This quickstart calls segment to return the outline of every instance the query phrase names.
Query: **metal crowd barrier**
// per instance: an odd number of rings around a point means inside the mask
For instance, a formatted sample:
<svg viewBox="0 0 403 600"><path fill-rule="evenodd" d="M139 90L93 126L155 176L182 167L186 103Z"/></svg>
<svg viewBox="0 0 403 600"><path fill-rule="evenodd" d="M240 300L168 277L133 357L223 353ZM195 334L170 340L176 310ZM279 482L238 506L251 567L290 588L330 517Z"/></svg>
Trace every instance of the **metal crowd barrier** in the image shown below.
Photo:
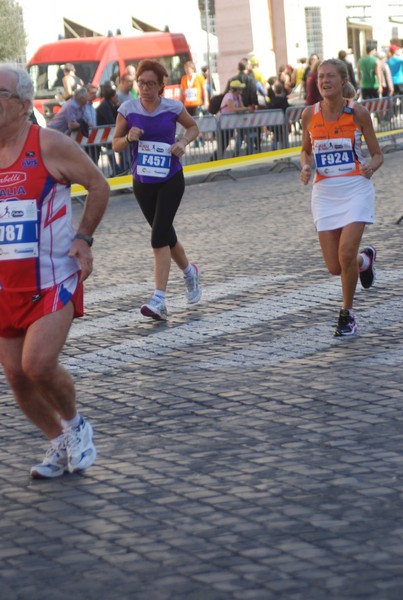
<svg viewBox="0 0 403 600"><path fill-rule="evenodd" d="M112 149L112 142L115 128L112 124L108 126L99 126L90 128L88 138L78 131L70 132L68 135L83 147L87 154L102 171L105 177L114 177L129 172L130 166L130 153L129 148L126 152L120 153L115 153Z"/></svg>
<svg viewBox="0 0 403 600"><path fill-rule="evenodd" d="M287 147L296 147L301 145L302 139L302 126L301 121L302 113L306 106L291 106L286 109L285 117L287 124L288 133L287 142Z"/></svg>
<svg viewBox="0 0 403 600"><path fill-rule="evenodd" d="M202 117L195 117L200 133L199 138L187 146L186 152L182 159L182 165L188 165L195 164L209 161L214 159L217 148L217 141L218 137L217 132L217 118L213 115L206 115ZM177 140L183 135L184 128L177 122L176 133Z"/></svg>
<svg viewBox="0 0 403 600"><path fill-rule="evenodd" d="M207 115L196 118L200 133L198 139L188 145L182 160L184 166L240 156L256 154L301 146L302 137L301 116L305 106L290 106L285 113L281 110L259 110L247 113L231 113L218 116ZM130 172L130 156L129 149L123 153L115 153L112 149L114 126L91 127L88 139L78 132L71 133L70 137L79 143L107 177L113 177ZM380 142L387 143L385 150L400 148L397 142L399 136L403 138L403 95L359 101L370 112L375 131L378 135ZM178 123L176 134L178 138L183 134L183 127Z"/></svg>
<svg viewBox="0 0 403 600"><path fill-rule="evenodd" d="M184 165L230 158L247 154L252 154L270 151L287 146L287 139L285 117L283 111L276 109L274 110L260 110L249 113L225 114L218 117L211 115L195 117L200 133L199 138L187 146L186 153L182 161ZM178 138L183 134L183 127L178 124L176 133Z"/></svg>
<svg viewBox="0 0 403 600"><path fill-rule="evenodd" d="M283 111L279 109L271 110L260 110L250 113L233 113L221 115L218 120L218 154L219 158L226 158L236 156L243 154L254 154L272 150L276 150L286 146L286 141L285 116Z"/></svg>

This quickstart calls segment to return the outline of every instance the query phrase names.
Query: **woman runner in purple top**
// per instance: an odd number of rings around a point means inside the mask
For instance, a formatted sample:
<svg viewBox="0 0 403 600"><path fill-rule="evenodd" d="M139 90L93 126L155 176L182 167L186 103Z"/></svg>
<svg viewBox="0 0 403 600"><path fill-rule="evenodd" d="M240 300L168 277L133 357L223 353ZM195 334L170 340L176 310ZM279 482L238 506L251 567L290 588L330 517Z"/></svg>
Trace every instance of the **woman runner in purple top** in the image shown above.
<svg viewBox="0 0 403 600"><path fill-rule="evenodd" d="M164 79L168 74L163 66L156 60L144 60L139 63L137 70L137 82L139 90L139 98L126 101L119 107L112 149L116 152L123 152L130 144L132 156L133 190L139 205L151 228L151 244L154 255L154 267L155 291L150 301L140 307L141 313L156 320L167 320L167 311L165 299L171 263L171 258L183 272L188 303L193 304L200 300L200 270L195 264L188 261L184 248L177 238L173 223L175 215L179 207L185 188L184 176L180 158L185 152L185 146L198 137L199 131L195 121L186 110L182 102L163 97ZM175 142L177 121L185 128L184 135Z"/></svg>

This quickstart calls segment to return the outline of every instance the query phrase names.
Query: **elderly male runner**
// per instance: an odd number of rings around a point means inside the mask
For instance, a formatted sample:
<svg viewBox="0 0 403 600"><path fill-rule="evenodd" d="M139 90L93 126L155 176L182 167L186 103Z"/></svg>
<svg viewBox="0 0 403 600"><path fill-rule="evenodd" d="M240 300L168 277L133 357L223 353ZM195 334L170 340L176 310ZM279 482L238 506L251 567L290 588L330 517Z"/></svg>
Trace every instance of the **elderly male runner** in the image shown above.
<svg viewBox="0 0 403 600"><path fill-rule="evenodd" d="M29 116L32 109L33 85L26 71L12 65L0 64L0 361L17 402L24 413L49 439L50 446L42 463L32 467L31 476L37 478L57 477L66 471L79 472L92 465L96 457L91 425L81 417L76 408L74 384L71 377L58 361L73 319L83 314L83 282L92 272L91 237L102 217L108 203L109 185L99 170L75 142L57 131L44 129L30 123ZM73 229L70 185L73 180L89 190L77 232Z"/></svg>

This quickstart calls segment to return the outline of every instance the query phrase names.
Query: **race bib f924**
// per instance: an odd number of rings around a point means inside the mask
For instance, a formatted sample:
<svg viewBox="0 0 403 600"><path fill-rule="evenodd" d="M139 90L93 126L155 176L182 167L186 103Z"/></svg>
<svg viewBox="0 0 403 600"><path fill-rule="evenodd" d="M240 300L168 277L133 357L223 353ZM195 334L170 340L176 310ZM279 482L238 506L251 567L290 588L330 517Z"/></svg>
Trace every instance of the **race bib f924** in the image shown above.
<svg viewBox="0 0 403 600"><path fill-rule="evenodd" d="M313 148L317 171L321 176L338 176L347 174L352 172L356 169L354 158L351 139L347 138L338 138L326 140L315 140Z"/></svg>

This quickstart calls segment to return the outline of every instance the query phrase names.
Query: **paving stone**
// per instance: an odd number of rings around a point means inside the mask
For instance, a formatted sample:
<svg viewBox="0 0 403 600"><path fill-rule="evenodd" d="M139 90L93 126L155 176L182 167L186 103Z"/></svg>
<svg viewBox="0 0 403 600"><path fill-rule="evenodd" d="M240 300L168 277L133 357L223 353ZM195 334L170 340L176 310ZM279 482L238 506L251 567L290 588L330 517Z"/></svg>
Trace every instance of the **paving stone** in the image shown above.
<svg viewBox="0 0 403 600"><path fill-rule="evenodd" d="M47 442L20 413L1 374L0 385L2 395L0 449L0 600L190 600L402 600L403 519L401 505L403 493L402 332L403 255L402 228L394 223L401 214L401 153L387 154L384 166L373 178L377 193L377 223L366 230L362 244L373 243L378 249L378 279L373 289L356 292L356 312L360 334L355 340L337 340L332 335L341 297L339 281L326 273L309 211L310 189L299 185L298 171L254 173L250 176L188 186L175 225L191 259L202 265L203 299L195 308L186 306L181 272L172 268L167 300L171 315L167 323L150 323L139 314L139 307L153 290L153 261L147 228L133 197L114 194L94 241L95 270L86 284L86 317L74 323L61 358L76 382L79 409L93 424L99 457L95 466L79 477L68 475L52 481L30 481L28 468L42 456ZM77 223L81 209L78 204L72 209Z"/></svg>

